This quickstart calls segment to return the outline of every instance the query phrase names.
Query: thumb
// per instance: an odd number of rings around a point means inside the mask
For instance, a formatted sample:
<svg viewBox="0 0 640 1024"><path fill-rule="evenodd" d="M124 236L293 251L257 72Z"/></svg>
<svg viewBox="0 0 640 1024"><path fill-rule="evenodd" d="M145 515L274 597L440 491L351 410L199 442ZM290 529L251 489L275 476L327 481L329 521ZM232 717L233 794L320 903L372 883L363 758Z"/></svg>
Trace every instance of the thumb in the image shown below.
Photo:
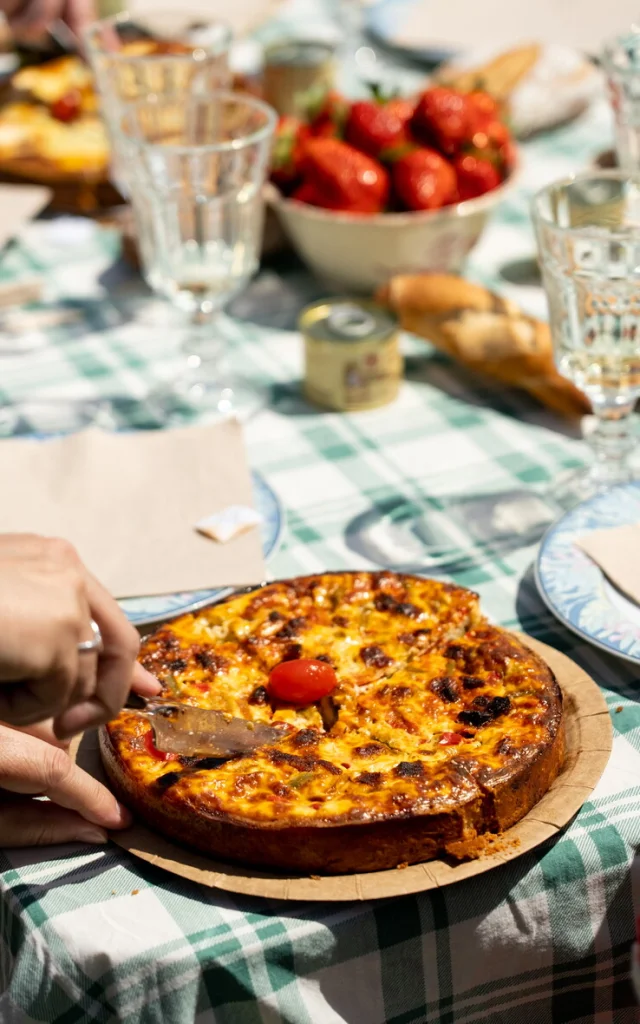
<svg viewBox="0 0 640 1024"><path fill-rule="evenodd" d="M75 812L46 801L29 799L10 799L6 802L0 803L0 835L2 839L2 847L44 846L78 841L97 845L106 843L108 839L106 831L98 826L88 822Z"/></svg>

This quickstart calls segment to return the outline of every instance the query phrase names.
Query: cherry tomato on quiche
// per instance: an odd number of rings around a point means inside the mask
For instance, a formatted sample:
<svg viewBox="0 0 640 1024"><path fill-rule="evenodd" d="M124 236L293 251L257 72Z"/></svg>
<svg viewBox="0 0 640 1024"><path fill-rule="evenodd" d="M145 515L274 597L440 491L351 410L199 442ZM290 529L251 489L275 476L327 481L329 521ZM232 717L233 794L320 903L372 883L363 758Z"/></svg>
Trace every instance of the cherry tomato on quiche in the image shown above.
<svg viewBox="0 0 640 1024"><path fill-rule="evenodd" d="M80 93L77 89L73 89L61 97L51 105L51 113L53 117L62 122L70 122L76 119L80 114L82 98Z"/></svg>
<svg viewBox="0 0 640 1024"><path fill-rule="evenodd" d="M148 732L144 734L144 746L147 753L156 759L162 761L166 761L172 759L174 755L167 752L161 751L155 746L153 730L150 728Z"/></svg>
<svg viewBox="0 0 640 1024"><path fill-rule="evenodd" d="M269 688L272 695L279 700L295 704L308 704L317 701L331 692L337 684L337 677L333 666L319 660L303 658L280 663L273 668L269 677Z"/></svg>

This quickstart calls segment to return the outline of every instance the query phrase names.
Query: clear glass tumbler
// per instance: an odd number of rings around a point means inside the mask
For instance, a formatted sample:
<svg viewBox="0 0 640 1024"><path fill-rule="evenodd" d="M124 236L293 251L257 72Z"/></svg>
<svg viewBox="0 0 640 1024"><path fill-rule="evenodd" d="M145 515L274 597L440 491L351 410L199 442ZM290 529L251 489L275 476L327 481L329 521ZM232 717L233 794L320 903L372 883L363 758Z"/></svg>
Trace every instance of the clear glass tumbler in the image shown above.
<svg viewBox="0 0 640 1024"><path fill-rule="evenodd" d="M585 435L594 455L590 469L570 482L576 500L632 477L629 458L636 443L631 416L640 391L640 177L617 171L598 171L550 184L534 197L533 210L543 281L548 301L556 363L561 373L571 379L590 399L594 415L593 428Z"/></svg>
<svg viewBox="0 0 640 1024"><path fill-rule="evenodd" d="M194 411L247 416L261 401L255 381L222 379L221 358L224 353L224 326L218 315L227 302L242 290L258 267L263 220L263 186L268 170L271 145L277 116L269 106L246 95L218 92L205 99L193 96L171 101L153 94L129 108L121 119L121 140L127 161L133 211L136 219L144 274L150 287L188 315L189 323L183 343L184 367L177 380L154 395L166 422L189 417Z"/></svg>
<svg viewBox="0 0 640 1024"><path fill-rule="evenodd" d="M226 24L205 14L202 10L186 9L146 11L133 14L123 12L94 23L85 32L85 44L101 96L101 104L112 148L112 176L122 195L129 198L127 165L119 148L118 124L127 107L153 93L160 97L175 99L189 94L206 95L214 91L231 87L231 77L228 65L228 54L233 35Z"/></svg>
<svg viewBox="0 0 640 1024"><path fill-rule="evenodd" d="M636 29L614 39L605 46L602 56L602 62L607 78L610 99L614 115L615 136L618 164L624 171L631 172L640 171L640 31Z"/></svg>

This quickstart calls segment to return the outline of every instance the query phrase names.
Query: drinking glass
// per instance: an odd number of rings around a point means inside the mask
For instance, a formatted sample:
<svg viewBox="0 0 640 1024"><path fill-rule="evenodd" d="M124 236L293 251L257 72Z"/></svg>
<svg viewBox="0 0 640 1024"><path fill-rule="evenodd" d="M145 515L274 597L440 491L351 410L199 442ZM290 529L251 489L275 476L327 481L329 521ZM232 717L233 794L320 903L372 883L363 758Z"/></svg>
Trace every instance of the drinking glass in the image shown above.
<svg viewBox="0 0 640 1024"><path fill-rule="evenodd" d="M640 176L618 171L593 171L551 184L534 196L533 211L544 287L548 300L551 330L558 369L584 391L591 402L594 415L593 427L585 437L593 453L591 468L567 483L577 499L631 478L629 458L635 444L631 414L640 390Z"/></svg>
<svg viewBox="0 0 640 1024"><path fill-rule="evenodd" d="M175 99L188 94L206 95L216 90L229 88L231 80L227 57L233 36L227 25L204 14L202 10L187 9L159 10L132 14L124 12L94 23L85 32L86 49L99 89L102 109L112 149L112 176L122 195L129 198L129 187L126 161L119 149L119 122L128 106L151 94Z"/></svg>
<svg viewBox="0 0 640 1024"><path fill-rule="evenodd" d="M183 419L194 411L246 416L263 400L255 381L221 379L221 358L224 348L224 322L218 314L230 299L242 290L258 267L263 218L263 189L277 115L267 104L243 94L216 92L205 98L191 95L175 101L154 94L128 108L119 125L123 151L128 163L132 205L136 221L144 275L150 287L188 315L189 323L183 343L184 369L177 380L154 394L166 420Z"/></svg>
<svg viewBox="0 0 640 1024"><path fill-rule="evenodd" d="M609 93L614 115L615 135L618 164L621 168L629 172L640 171L640 30L634 28L624 35L618 37L607 44L603 52L602 63L607 77Z"/></svg>

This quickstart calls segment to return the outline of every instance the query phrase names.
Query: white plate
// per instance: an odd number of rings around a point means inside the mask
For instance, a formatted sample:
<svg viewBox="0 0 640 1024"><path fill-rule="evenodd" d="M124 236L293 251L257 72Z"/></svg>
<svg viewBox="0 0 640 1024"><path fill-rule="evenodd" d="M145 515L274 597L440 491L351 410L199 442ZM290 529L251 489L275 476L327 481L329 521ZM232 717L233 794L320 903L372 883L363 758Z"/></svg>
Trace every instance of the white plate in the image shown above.
<svg viewBox="0 0 640 1024"><path fill-rule="evenodd" d="M503 50L531 41L568 46L590 55L599 55L604 40L628 31L629 26L638 19L638 0L616 0L612 3L580 0L538 0L534 3L526 3L521 0L485 0L481 3L472 3L468 0L380 0L371 7L367 20L369 29L383 41L416 57L422 54L432 61L437 53L460 52L490 46Z"/></svg>
<svg viewBox="0 0 640 1024"><path fill-rule="evenodd" d="M593 530L640 522L640 483L630 483L618 486L583 502L568 512L546 532L541 543L535 569L537 587L544 602L556 617L574 633L605 651L619 656L636 665L640 664L640 608L628 599L607 580L601 570L577 544L578 538Z"/></svg>
<svg viewBox="0 0 640 1024"><path fill-rule="evenodd" d="M410 25L416 6L416 0L380 0L366 8L365 25L368 32L386 46L405 53L414 60L419 60L429 64L435 64L450 59L460 48L453 45L430 44L426 42L424 35L418 34L417 38L412 39L411 32L403 32L402 28L405 24Z"/></svg>

